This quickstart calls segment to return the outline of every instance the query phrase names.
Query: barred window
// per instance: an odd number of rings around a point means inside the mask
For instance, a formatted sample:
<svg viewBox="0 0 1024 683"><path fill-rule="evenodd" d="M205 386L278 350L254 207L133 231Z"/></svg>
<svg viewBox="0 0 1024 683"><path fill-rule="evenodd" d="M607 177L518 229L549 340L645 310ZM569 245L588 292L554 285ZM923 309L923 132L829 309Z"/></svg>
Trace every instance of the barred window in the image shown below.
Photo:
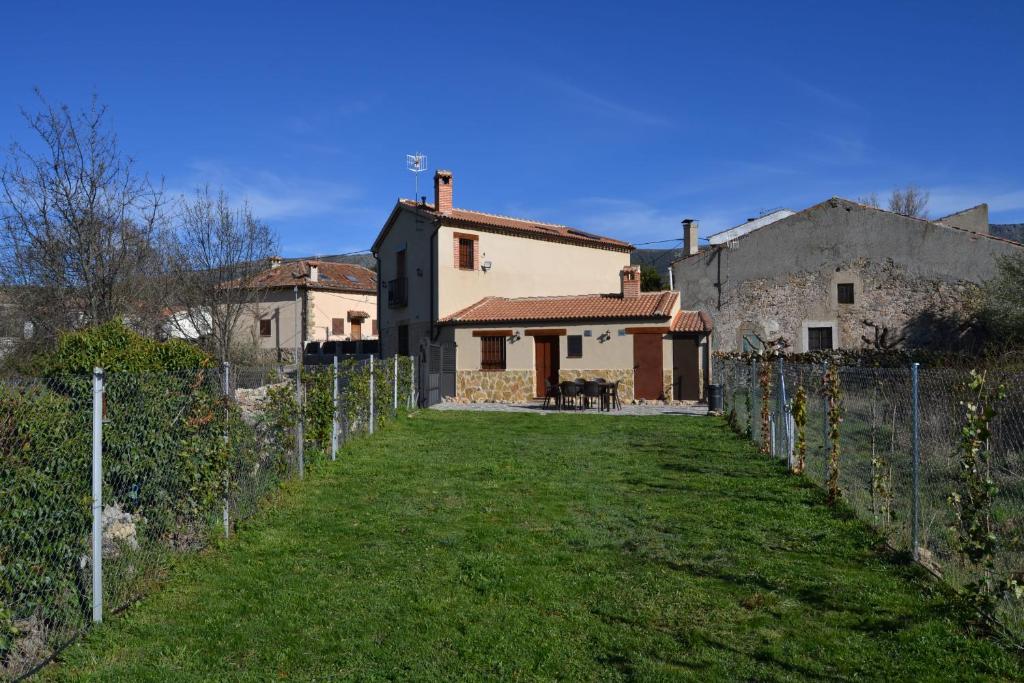
<svg viewBox="0 0 1024 683"><path fill-rule="evenodd" d="M484 336L480 338L481 340L481 370L504 370L506 367L506 338L503 336Z"/></svg>
<svg viewBox="0 0 1024 683"><path fill-rule="evenodd" d="M261 337L270 337L272 333L271 330L271 319L261 319L259 322L259 333Z"/></svg>
<svg viewBox="0 0 1024 683"><path fill-rule="evenodd" d="M459 268L471 270L474 269L474 255L475 239L459 238Z"/></svg>

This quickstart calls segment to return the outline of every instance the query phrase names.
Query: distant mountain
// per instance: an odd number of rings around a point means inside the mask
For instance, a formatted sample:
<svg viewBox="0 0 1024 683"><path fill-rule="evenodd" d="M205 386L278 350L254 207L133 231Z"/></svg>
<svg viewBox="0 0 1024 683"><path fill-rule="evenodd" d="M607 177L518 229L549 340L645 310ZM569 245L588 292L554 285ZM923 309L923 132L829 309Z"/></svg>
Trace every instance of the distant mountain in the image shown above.
<svg viewBox="0 0 1024 683"><path fill-rule="evenodd" d="M672 262L682 257L682 249L678 248L671 249L635 249L631 254L630 265L653 266L664 276L667 269Z"/></svg>
<svg viewBox="0 0 1024 683"><path fill-rule="evenodd" d="M1018 223L1014 224L989 224L989 233L994 236L1019 242L1024 244L1024 223Z"/></svg>
<svg viewBox="0 0 1024 683"><path fill-rule="evenodd" d="M336 255L314 256L309 256L294 258L288 258L287 261L316 260L339 263L346 263L358 265L374 271L376 270L376 260L370 252L365 253Z"/></svg>

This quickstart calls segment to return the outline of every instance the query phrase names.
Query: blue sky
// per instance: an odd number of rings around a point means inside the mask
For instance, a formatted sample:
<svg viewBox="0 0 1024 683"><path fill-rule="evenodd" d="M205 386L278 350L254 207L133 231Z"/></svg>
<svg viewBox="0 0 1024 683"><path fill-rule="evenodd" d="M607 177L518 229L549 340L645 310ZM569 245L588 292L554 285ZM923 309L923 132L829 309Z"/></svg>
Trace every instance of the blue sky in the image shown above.
<svg viewBox="0 0 1024 683"><path fill-rule="evenodd" d="M487 2L208 2L200 3L12 3L4 6L0 50L0 134L4 141L28 136L18 107L34 108L35 85L52 101L84 106L93 90L108 104L123 147L175 193L204 182L224 186L236 199L245 196L280 235L283 255L338 253L368 248L398 196L411 196L414 182L404 167L405 154L423 150L431 165L454 171L455 206L565 223L637 242L679 238L682 217L700 218L704 236L775 207L803 208L835 194L853 198L912 182L930 190L934 217L988 200L994 222L1024 222L1024 2L491 3ZM421 195L433 184L424 173Z"/></svg>

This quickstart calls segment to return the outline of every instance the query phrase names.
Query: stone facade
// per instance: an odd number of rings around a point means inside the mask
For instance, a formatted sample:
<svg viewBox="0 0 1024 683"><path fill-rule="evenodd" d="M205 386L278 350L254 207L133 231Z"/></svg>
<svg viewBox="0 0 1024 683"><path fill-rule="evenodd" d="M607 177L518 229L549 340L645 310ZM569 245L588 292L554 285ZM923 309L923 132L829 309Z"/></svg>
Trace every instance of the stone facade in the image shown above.
<svg viewBox="0 0 1024 683"><path fill-rule="evenodd" d="M534 370L524 370L485 371L480 370L459 370L456 374L456 396L470 401L523 402L533 400L535 391Z"/></svg>
<svg viewBox="0 0 1024 683"><path fill-rule="evenodd" d="M572 381L578 379L589 379L602 378L610 382L622 381L619 387L619 400L624 403L632 401L634 395L633 374L632 369L563 369L559 370L559 381Z"/></svg>
<svg viewBox="0 0 1024 683"><path fill-rule="evenodd" d="M742 350L742 338L745 333L754 333L766 339L781 337L789 342L791 351L806 351L806 327L833 324L833 344L838 348L859 349L866 345L864 338L873 341L876 329L888 328L888 342L902 338L908 346L943 346L953 341L948 338L961 318L971 294L977 288L972 283L910 276L905 269L887 260L881 263L861 259L842 265L831 271L789 273L782 277L753 279L745 282L715 315L717 347L724 350ZM838 304L836 292L838 283L854 284L854 304Z"/></svg>

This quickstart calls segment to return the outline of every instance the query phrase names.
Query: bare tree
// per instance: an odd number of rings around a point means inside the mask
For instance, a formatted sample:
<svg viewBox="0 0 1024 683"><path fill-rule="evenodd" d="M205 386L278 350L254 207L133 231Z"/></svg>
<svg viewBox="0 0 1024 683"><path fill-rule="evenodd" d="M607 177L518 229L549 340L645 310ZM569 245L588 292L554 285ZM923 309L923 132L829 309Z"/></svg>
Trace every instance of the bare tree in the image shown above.
<svg viewBox="0 0 1024 683"><path fill-rule="evenodd" d="M929 192L922 190L914 185L909 185L904 188L895 188L890 196L888 207L890 211L910 217L927 218L927 206L930 196Z"/></svg>
<svg viewBox="0 0 1024 683"><path fill-rule="evenodd" d="M162 224L162 190L136 171L133 160L123 154L106 121L106 108L94 97L89 107L75 113L66 105L53 106L37 91L41 107L37 113L21 112L36 139L30 145L12 143L0 175L0 274L16 307L32 323L37 339L51 339L62 330L100 323L121 315L137 323L154 310L151 301L158 261L156 243Z"/></svg>
<svg viewBox="0 0 1024 683"><path fill-rule="evenodd" d="M252 278L264 268L277 249L277 242L269 227L255 217L247 202L234 209L223 189L213 195L208 187L202 187L191 197L181 199L179 223L170 253L170 271L176 286L167 290L173 297L170 316L167 323L178 336L197 339L222 361L231 360L231 354L238 340L239 326L244 317L254 311L263 290Z"/></svg>
<svg viewBox="0 0 1024 683"><path fill-rule="evenodd" d="M872 192L868 195L858 197L857 202L861 204L875 208L880 208L880 204L877 193Z"/></svg>

